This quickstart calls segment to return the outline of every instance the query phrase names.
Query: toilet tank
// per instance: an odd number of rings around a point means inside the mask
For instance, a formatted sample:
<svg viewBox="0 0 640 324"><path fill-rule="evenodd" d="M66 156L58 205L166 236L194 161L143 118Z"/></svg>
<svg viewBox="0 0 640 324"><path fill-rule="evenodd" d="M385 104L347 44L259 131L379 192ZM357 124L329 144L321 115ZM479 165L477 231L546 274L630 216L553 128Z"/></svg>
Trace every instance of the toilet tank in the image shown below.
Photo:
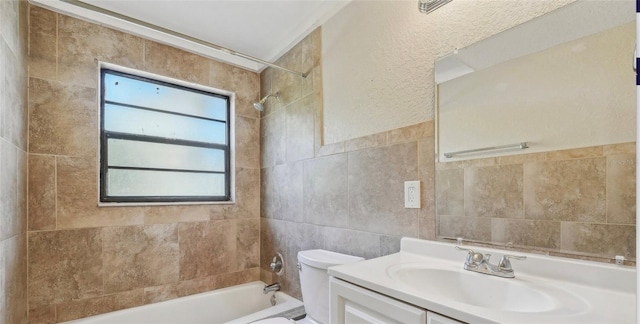
<svg viewBox="0 0 640 324"><path fill-rule="evenodd" d="M330 316L329 305L330 298L329 289L329 276L327 270L331 266L357 262L365 259L363 258L319 249L302 251L298 252L299 274L301 289L305 310L308 316L312 320L319 323L328 324Z"/></svg>

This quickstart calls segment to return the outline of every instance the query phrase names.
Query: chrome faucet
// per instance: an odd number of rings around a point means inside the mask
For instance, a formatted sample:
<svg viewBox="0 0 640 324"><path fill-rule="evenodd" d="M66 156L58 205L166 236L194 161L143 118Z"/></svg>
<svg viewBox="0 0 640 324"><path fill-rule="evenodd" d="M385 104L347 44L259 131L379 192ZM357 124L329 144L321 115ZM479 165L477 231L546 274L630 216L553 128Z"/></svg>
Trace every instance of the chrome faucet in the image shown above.
<svg viewBox="0 0 640 324"><path fill-rule="evenodd" d="M485 254L469 249L456 246L457 250L469 251L464 265L464 269L470 271L506 278L514 278L515 276L514 272L511 266L510 259L521 260L525 260L527 256L503 255L497 265L489 263L491 254Z"/></svg>
<svg viewBox="0 0 640 324"><path fill-rule="evenodd" d="M280 291L281 287L279 283L275 282L277 283L269 284L271 285L266 285L263 289L263 293L266 294L270 292Z"/></svg>

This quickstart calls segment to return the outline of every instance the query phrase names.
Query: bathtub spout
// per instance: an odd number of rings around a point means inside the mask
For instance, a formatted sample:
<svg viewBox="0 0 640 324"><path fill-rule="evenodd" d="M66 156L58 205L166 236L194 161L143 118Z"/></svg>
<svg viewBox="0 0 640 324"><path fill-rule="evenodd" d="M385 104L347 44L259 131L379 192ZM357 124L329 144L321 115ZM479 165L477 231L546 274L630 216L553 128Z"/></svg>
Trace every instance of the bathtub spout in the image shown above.
<svg viewBox="0 0 640 324"><path fill-rule="evenodd" d="M264 287L263 289L263 293L266 294L270 292L272 292L279 291L281 287L280 288L280 284L276 282L276 283L271 284Z"/></svg>

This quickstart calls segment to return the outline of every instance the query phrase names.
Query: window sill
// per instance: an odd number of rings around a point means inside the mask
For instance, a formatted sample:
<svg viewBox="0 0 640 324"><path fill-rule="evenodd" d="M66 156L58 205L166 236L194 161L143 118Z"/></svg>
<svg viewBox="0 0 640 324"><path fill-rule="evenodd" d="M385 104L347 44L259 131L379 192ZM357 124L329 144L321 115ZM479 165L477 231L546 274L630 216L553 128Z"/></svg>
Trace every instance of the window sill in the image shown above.
<svg viewBox="0 0 640 324"><path fill-rule="evenodd" d="M97 207L124 207L147 206L179 206L202 205L233 205L237 202L233 201L222 201L200 202L99 202Z"/></svg>

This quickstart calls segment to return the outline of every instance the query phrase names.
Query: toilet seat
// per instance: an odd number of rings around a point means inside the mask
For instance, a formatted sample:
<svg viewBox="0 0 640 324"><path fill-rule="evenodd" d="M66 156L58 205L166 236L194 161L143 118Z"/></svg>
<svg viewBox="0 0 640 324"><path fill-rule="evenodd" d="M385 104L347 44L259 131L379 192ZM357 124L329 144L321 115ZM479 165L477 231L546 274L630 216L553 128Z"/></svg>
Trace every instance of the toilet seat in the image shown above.
<svg viewBox="0 0 640 324"><path fill-rule="evenodd" d="M291 324L295 323L294 321L287 319L283 317L276 317L274 318L269 318L261 320L254 322L251 323L253 324Z"/></svg>

